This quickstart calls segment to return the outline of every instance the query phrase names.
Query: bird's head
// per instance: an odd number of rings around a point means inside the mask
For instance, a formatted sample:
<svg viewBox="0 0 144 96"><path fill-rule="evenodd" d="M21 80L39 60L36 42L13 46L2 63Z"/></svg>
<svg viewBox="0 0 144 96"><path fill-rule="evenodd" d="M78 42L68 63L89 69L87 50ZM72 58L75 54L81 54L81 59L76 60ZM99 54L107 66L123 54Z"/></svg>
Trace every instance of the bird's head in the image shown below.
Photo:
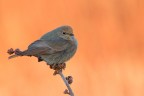
<svg viewBox="0 0 144 96"><path fill-rule="evenodd" d="M71 27L66 25L67 26L62 26L58 28L57 29L57 33L59 37L64 39L67 40L73 40L74 37L73 30Z"/></svg>

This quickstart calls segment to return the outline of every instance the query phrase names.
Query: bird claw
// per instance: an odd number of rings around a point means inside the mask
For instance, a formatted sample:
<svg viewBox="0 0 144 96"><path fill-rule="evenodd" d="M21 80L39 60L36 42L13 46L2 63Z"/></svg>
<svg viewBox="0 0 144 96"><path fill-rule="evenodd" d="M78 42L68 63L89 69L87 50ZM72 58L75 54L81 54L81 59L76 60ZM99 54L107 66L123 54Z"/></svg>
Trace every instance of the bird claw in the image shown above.
<svg viewBox="0 0 144 96"><path fill-rule="evenodd" d="M61 70L55 70L53 74L54 75L60 74L58 73L63 71Z"/></svg>
<svg viewBox="0 0 144 96"><path fill-rule="evenodd" d="M50 65L50 68L56 70L57 66L57 64L54 64Z"/></svg>
<svg viewBox="0 0 144 96"><path fill-rule="evenodd" d="M66 68L66 64L64 63L60 63L62 64L54 64L50 65L50 68L56 70L61 70Z"/></svg>
<svg viewBox="0 0 144 96"><path fill-rule="evenodd" d="M62 64L58 64L59 68L65 70L66 66L66 64L64 63L60 63Z"/></svg>
<svg viewBox="0 0 144 96"><path fill-rule="evenodd" d="M62 64L54 64L50 65L50 68L56 71L53 73L53 75L60 74L58 73L66 68L66 64L64 63L60 63Z"/></svg>

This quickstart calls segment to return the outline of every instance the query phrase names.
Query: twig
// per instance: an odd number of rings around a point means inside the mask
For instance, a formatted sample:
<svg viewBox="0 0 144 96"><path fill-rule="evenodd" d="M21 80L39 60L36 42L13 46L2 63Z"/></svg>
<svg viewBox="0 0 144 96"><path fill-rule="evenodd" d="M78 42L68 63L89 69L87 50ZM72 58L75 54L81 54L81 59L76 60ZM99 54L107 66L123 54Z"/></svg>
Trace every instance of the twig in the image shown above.
<svg viewBox="0 0 144 96"><path fill-rule="evenodd" d="M67 87L67 88L64 92L64 94L69 94L70 96L74 96L74 94L70 86L71 83L72 85L73 80L72 76L69 76L65 77L62 72L62 69L63 71L66 67L66 64L64 63L60 63L62 64L54 64L50 65L50 69L51 69L55 70L53 74L54 75L55 75L59 74L63 80L65 84Z"/></svg>
<svg viewBox="0 0 144 96"><path fill-rule="evenodd" d="M70 96L74 96L74 94L68 82L62 72L63 71L58 71L58 73L61 77L63 80L69 91L70 92L68 92Z"/></svg>
<svg viewBox="0 0 144 96"><path fill-rule="evenodd" d="M63 80L65 84L67 87L67 88L64 92L64 94L69 94L70 96L74 96L74 94L70 86L70 85L73 81L73 80L72 76L65 77L62 72L62 69L63 71L66 67L66 64L64 63L60 63L62 64L54 64L50 65L50 69L51 69L55 70L53 75L55 75L59 74ZM10 48L7 52L8 54L13 56L18 55L19 56L23 56L22 53L23 52L18 49L15 50L11 48L11 50ZM38 57L36 58L38 58L38 62L43 61L42 58ZM30 56L32 55L28 55L26 56ZM11 57L10 55L9 59ZM11 55L14 54L16 55Z"/></svg>

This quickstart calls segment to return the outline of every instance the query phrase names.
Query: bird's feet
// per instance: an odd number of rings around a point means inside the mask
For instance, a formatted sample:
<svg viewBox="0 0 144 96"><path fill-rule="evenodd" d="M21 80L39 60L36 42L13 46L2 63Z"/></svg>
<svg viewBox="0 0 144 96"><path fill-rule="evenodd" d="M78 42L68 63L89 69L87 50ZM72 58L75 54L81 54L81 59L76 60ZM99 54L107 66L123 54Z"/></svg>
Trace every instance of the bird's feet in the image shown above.
<svg viewBox="0 0 144 96"><path fill-rule="evenodd" d="M58 72L64 70L66 68L66 64L64 63L60 63L62 64L54 64L50 65L50 68L56 71L54 72L53 76L54 75L58 74Z"/></svg>
<svg viewBox="0 0 144 96"><path fill-rule="evenodd" d="M64 63L60 63L62 64L54 64L50 65L50 68L56 70L61 70L66 68L66 64Z"/></svg>

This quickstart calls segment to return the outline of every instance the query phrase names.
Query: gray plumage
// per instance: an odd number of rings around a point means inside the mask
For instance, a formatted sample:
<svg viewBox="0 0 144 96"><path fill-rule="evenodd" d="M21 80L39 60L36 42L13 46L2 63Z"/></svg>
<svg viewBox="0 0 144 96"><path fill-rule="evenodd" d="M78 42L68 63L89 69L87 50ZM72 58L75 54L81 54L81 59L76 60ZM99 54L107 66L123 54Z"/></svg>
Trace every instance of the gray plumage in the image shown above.
<svg viewBox="0 0 144 96"><path fill-rule="evenodd" d="M56 64L64 63L70 59L75 53L77 49L77 41L74 36L73 33L73 31L71 27L69 26L62 26L60 27L59 27L45 34L38 40L37 40L28 46L28 49L24 51L20 54L22 56L34 56L40 58L48 63L49 65ZM8 58L11 59L11 58L19 56L19 55L13 55Z"/></svg>

